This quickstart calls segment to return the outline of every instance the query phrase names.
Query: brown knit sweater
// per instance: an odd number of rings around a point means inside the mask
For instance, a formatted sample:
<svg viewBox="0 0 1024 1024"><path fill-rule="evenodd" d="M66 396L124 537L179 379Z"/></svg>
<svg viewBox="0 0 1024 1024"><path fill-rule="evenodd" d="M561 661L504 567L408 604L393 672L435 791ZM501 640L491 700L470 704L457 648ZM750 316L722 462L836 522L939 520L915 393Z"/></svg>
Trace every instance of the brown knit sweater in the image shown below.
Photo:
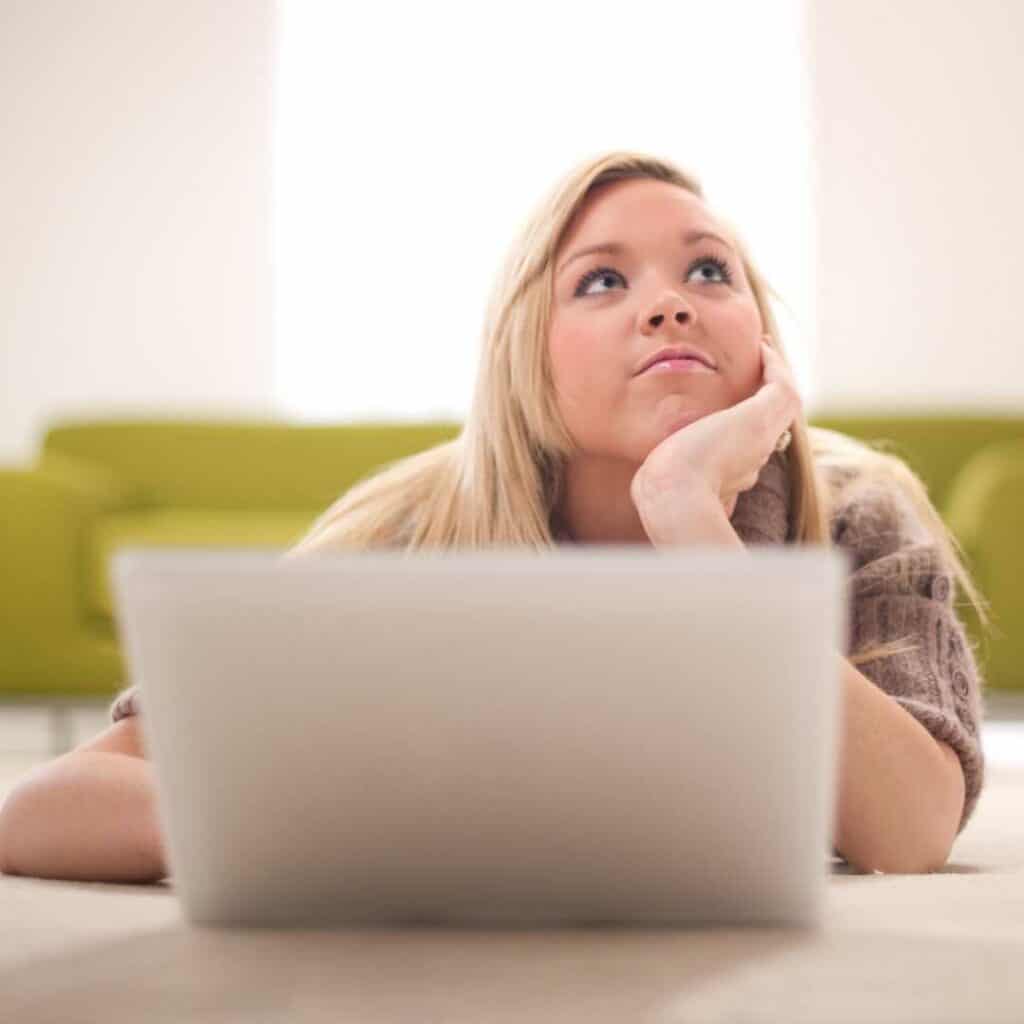
<svg viewBox="0 0 1024 1024"><path fill-rule="evenodd" d="M908 635L920 645L918 651L874 659L857 668L921 723L935 738L948 742L961 759L966 785L965 803L958 832L962 831L977 804L984 777L984 759L979 728L983 719L982 680L963 627L953 607L953 573L907 498L891 485L853 483L835 503L831 519L831 540L852 555L852 572L849 582L849 620L845 653L848 657L870 646ZM792 541L791 490L786 455L775 453L763 467L755 487L739 495L730 522L745 544L780 544ZM109 709L113 721L139 712L137 688L132 686L118 694ZM848 478L829 469L825 474L834 494Z"/></svg>

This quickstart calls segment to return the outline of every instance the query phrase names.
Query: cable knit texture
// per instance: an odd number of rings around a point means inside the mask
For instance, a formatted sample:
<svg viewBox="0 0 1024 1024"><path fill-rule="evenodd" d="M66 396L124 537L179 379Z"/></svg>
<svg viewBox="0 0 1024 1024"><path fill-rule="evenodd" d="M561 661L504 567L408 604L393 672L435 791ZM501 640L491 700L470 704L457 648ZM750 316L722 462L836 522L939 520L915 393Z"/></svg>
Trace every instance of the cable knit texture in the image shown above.
<svg viewBox="0 0 1024 1024"><path fill-rule="evenodd" d="M847 657L879 644L905 637L918 650L872 659L856 668L898 703L937 739L949 743L960 759L965 779L965 801L957 834L962 831L976 806L984 781L984 758L979 727L983 719L982 679L964 628L953 607L954 573L908 496L894 483L852 479L850 470L821 467L834 503L830 524L831 541L851 556L851 575L848 581ZM785 454L775 454L763 468L755 487L739 495L731 522L745 544L792 542L792 492Z"/></svg>
<svg viewBox="0 0 1024 1024"><path fill-rule="evenodd" d="M918 650L874 659L858 666L859 671L895 700L936 738L950 744L960 759L965 779L966 797L958 832L963 830L978 801L984 779L984 759L979 728L983 719L982 680L962 624L953 609L954 573L908 499L894 484L852 481L833 506L831 521L831 541L850 553L852 561L846 653L848 657L873 645L908 636ZM762 469L755 487L739 495L730 521L745 545L792 543L791 492L786 453L774 453ZM109 708L113 722L140 712L136 686L131 686L119 693ZM850 482L849 470L823 469L831 494Z"/></svg>

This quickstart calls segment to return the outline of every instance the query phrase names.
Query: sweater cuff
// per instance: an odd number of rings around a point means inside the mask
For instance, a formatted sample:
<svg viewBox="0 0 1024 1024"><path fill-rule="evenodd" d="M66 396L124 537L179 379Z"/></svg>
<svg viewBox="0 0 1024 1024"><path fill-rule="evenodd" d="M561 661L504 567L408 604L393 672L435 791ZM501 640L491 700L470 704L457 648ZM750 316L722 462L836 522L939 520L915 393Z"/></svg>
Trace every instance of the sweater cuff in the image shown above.
<svg viewBox="0 0 1024 1024"><path fill-rule="evenodd" d="M115 723L121 719L135 715L140 713L137 685L133 685L121 691L115 698L109 708L110 720Z"/></svg>

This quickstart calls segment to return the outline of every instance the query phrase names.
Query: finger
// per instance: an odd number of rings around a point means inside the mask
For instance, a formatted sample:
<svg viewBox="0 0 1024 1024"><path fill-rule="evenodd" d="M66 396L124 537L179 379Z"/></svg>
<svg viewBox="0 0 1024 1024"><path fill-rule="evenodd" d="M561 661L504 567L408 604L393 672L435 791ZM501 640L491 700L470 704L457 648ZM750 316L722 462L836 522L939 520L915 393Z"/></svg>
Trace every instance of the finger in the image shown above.
<svg viewBox="0 0 1024 1024"><path fill-rule="evenodd" d="M765 384L774 383L781 385L783 390L789 391L792 397L799 401L799 393L792 372L779 353L768 344L762 341L764 374Z"/></svg>
<svg viewBox="0 0 1024 1024"><path fill-rule="evenodd" d="M771 431L775 431L775 426L780 423L779 432L789 426L799 415L802 403L791 373L780 354L766 342L762 341L764 373L764 385L756 395L769 410L768 415L772 422Z"/></svg>
<svg viewBox="0 0 1024 1024"><path fill-rule="evenodd" d="M766 343L762 341L764 386L760 390L765 393L765 398L774 404L781 400L789 402L789 392L795 391L788 369L779 355ZM780 385L774 388L769 385Z"/></svg>
<svg viewBox="0 0 1024 1024"><path fill-rule="evenodd" d="M764 373L766 381L772 381L781 379L786 376L786 368L784 362L778 352L770 345L766 341L762 340L763 363Z"/></svg>

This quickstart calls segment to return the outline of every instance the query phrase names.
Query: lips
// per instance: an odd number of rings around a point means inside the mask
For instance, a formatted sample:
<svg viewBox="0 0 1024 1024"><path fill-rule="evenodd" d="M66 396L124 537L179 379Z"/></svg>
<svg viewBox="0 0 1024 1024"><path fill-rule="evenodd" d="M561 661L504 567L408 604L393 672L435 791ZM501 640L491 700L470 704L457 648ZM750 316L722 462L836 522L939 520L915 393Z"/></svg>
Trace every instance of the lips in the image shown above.
<svg viewBox="0 0 1024 1024"><path fill-rule="evenodd" d="M716 368L710 357L700 350L692 346L686 345L682 346L672 346L664 348L649 356L636 373L642 373L659 362L676 359L690 359L698 361L710 369L715 370Z"/></svg>
<svg viewBox="0 0 1024 1024"><path fill-rule="evenodd" d="M707 365L695 357L686 356L684 357L672 357L658 360L647 369L663 364L675 362L690 363L697 363L701 365Z"/></svg>

